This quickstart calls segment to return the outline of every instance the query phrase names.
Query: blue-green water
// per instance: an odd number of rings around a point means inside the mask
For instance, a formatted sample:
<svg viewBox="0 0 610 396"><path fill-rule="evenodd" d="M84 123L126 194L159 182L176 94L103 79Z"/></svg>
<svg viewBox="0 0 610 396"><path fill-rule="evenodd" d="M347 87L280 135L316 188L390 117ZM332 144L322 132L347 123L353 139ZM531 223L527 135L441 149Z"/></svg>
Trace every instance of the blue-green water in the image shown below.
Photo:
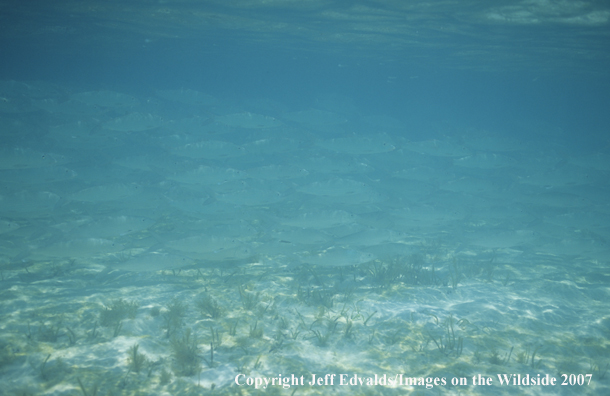
<svg viewBox="0 0 610 396"><path fill-rule="evenodd" d="M1 3L0 126L0 395L334 394L602 395L608 392L610 190L608 43L610 9L600 2L394 2L251 1L219 2L57 2Z"/></svg>

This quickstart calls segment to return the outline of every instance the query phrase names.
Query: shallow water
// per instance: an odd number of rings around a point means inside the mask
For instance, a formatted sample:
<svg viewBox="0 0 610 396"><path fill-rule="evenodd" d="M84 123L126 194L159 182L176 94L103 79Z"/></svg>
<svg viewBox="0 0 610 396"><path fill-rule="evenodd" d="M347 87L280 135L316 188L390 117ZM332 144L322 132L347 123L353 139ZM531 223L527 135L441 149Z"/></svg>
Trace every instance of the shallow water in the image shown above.
<svg viewBox="0 0 610 396"><path fill-rule="evenodd" d="M238 0L231 3L131 1L81 5L69 1L9 6L0 35L4 61L0 69L0 395L265 395L405 395L601 395L609 393L610 287L610 237L608 115L607 40L610 11L601 3L533 2L409 2L371 1L359 4ZM535 385L501 385L502 375L534 378ZM559 384L539 385L538 378L554 378Z"/></svg>

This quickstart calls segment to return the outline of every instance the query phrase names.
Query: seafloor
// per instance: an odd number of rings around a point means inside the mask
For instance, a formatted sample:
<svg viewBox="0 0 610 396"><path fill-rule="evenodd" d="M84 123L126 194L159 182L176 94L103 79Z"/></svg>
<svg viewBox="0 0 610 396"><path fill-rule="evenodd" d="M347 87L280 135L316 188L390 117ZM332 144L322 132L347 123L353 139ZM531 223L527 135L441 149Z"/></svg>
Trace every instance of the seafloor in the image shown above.
<svg viewBox="0 0 610 396"><path fill-rule="evenodd" d="M405 394L405 390L419 394L603 394L608 389L606 376L608 343L607 292L601 270L577 261L568 266L547 256L519 256L530 265L506 261L490 270L488 264L471 260L451 261L441 247L434 246L435 255L326 271L306 266L293 269L253 264L224 268L205 268L154 273L109 272L102 267L82 266L69 262L35 264L2 282L2 376L6 394L217 394ZM285 390L278 386L260 390L234 384L235 376L241 373L248 377L301 376L343 374L363 376L446 377L448 384L428 391L425 386L338 386L298 386ZM584 386L498 386L497 374L546 375L562 380L561 374L593 374ZM472 375L492 376L495 386L472 386ZM457 280L446 281L438 274L449 269L459 274ZM468 386L450 386L452 377L468 378Z"/></svg>

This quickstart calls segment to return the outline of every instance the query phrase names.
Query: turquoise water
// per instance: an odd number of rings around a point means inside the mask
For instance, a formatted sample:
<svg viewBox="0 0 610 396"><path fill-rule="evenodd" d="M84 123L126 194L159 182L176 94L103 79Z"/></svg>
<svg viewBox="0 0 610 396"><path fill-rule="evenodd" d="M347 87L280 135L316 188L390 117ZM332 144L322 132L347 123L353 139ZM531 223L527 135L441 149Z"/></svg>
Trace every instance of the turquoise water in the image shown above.
<svg viewBox="0 0 610 396"><path fill-rule="evenodd" d="M605 52L610 11L598 3L530 2L477 3L372 1L358 3L296 2L143 2L6 4L0 37L4 54L0 72L0 375L3 395L337 394L602 395L609 390L610 276L608 265L610 235L607 56Z"/></svg>

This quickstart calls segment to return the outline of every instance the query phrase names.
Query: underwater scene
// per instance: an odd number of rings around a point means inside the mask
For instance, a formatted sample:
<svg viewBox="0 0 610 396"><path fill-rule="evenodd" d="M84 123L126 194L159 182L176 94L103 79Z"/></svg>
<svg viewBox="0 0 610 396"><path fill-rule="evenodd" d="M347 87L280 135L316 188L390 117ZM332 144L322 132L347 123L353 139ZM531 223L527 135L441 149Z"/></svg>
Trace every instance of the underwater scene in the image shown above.
<svg viewBox="0 0 610 396"><path fill-rule="evenodd" d="M610 395L610 131L610 6L598 1L371 1L273 0L0 2L0 356L0 395Z"/></svg>

